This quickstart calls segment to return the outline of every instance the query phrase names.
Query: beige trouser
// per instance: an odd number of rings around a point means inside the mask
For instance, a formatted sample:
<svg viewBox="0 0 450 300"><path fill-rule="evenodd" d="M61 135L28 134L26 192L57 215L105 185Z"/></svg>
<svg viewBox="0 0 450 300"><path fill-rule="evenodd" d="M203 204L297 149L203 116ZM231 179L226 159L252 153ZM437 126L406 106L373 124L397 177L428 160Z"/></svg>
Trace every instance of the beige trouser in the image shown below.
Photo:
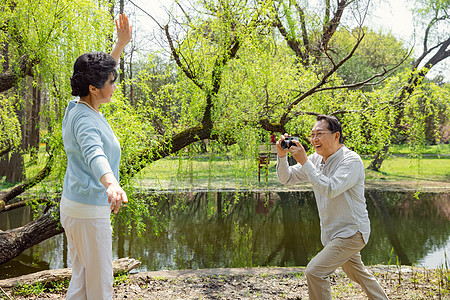
<svg viewBox="0 0 450 300"><path fill-rule="evenodd" d="M369 299L388 299L384 291L372 274L367 271L362 262L361 258L360 251L365 245L361 232L357 232L356 234L348 238L336 238L329 242L308 264L305 273L306 273L309 296L311 300L322 299L332 299L330 284L328 277L340 266L348 277L359 284L366 293Z"/></svg>
<svg viewBox="0 0 450 300"><path fill-rule="evenodd" d="M72 275L68 290L66 295L66 299L75 300L101 300L112 299L113 293L112 241L112 233L111 222L109 218L100 219L88 219L72 218L61 213L61 223L66 233L69 248L69 252L72 263Z"/></svg>

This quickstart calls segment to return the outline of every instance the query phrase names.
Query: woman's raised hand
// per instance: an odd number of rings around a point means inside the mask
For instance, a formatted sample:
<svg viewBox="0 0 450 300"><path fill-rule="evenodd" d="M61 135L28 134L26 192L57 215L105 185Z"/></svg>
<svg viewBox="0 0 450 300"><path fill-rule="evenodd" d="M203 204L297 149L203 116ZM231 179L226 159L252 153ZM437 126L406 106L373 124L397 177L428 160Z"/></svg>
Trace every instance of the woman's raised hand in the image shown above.
<svg viewBox="0 0 450 300"><path fill-rule="evenodd" d="M111 53L111 56L118 62L121 54L123 51L125 47L130 41L132 37L132 26L129 25L129 21L128 17L124 14L123 15L119 15L119 20L115 20L115 21L117 32L118 39Z"/></svg>
<svg viewBox="0 0 450 300"><path fill-rule="evenodd" d="M125 45L129 43L132 37L132 26L129 25L129 20L125 13L123 15L119 15L119 20L115 20L116 27L117 31L118 40L117 43L125 46Z"/></svg>

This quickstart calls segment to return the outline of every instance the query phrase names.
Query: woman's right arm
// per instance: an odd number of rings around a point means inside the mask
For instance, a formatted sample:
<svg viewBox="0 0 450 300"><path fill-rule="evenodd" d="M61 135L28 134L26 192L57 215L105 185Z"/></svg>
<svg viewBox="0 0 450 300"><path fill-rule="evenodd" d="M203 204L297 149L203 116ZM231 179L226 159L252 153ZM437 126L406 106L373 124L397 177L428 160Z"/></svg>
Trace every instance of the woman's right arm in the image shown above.
<svg viewBox="0 0 450 300"><path fill-rule="evenodd" d="M111 53L109 54L116 60L116 64L119 60L120 56L124 49L127 44L131 41L132 35L132 26L129 25L129 21L127 16L124 13L123 16L119 14L119 20L115 20L115 21L117 32L118 39Z"/></svg>

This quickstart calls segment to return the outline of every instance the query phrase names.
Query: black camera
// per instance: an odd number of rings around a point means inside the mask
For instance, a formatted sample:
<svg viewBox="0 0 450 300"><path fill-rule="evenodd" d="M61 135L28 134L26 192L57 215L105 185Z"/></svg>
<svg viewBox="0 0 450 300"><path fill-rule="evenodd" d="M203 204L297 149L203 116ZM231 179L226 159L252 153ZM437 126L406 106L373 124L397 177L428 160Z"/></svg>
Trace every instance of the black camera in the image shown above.
<svg viewBox="0 0 450 300"><path fill-rule="evenodd" d="M284 137L286 138L282 141L281 142L280 147L281 145L281 148L286 150L290 148L292 146L296 146L296 144L292 141L299 141L299 139L298 137L290 136L288 137Z"/></svg>

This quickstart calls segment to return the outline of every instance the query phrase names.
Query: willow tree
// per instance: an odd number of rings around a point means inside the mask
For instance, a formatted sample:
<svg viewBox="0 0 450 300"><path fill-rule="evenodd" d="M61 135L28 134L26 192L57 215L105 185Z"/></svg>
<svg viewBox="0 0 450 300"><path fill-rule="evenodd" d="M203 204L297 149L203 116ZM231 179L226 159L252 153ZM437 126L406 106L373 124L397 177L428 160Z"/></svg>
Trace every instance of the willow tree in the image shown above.
<svg viewBox="0 0 450 300"><path fill-rule="evenodd" d="M409 98L415 94L429 72L433 68L445 61L448 63L448 57L450 57L450 0L434 0L430 1L416 0L413 12L417 23L417 27L423 30L423 34L420 39L423 41L421 52L417 53L417 58L414 62L408 76L402 83L400 91L394 94L392 101L396 103L396 112L395 127L393 128L392 135L402 130L402 118L405 114L406 108ZM378 152L376 152L369 167L372 170L379 171L384 160L388 156L390 145L389 139Z"/></svg>
<svg viewBox="0 0 450 300"><path fill-rule="evenodd" d="M165 128L159 131L169 132L170 147L177 151L191 142L206 138L211 139L215 134L223 140L236 141L236 133L243 128L259 128L272 132L285 132L290 121L294 126L301 115L315 115L322 113L342 112L345 105L345 96L335 98L336 93L370 84L374 85L386 79L397 66L404 62L405 56L384 66L376 73L360 79L356 82L343 82L337 75L341 67L353 57L364 37L363 18L358 17L368 13L367 1L340 1L333 3L327 0L318 6L302 7L299 1L231 1L200 1L195 7L184 7L177 1L185 17L177 20L176 24L181 24L174 34L170 27L161 25L171 57L178 67L178 83L163 88L155 95L149 95L156 107L173 105L177 110L167 112L169 121L153 114L156 124L177 124L172 128ZM341 28L350 31L344 51L337 51L333 42L336 32ZM152 151L148 148L135 158L143 162L141 167L146 166L146 161L167 155L166 149ZM178 125L188 130L179 131ZM176 135L170 136L175 128ZM344 16L348 9L350 16ZM178 142L182 137L184 144ZM174 36L181 38L174 41Z"/></svg>
<svg viewBox="0 0 450 300"><path fill-rule="evenodd" d="M201 1L194 7L183 7L176 22L160 25L167 51L176 66L177 83L162 86L156 93L149 93L145 103L137 103L134 111L119 92L110 106L104 112L123 144L123 159L121 165L121 181L126 183L151 162L175 153L195 142L206 139L237 145L236 152L255 151L259 138L260 129L277 132L291 131L300 127L305 135L311 121L297 117L311 114L326 113L341 110L348 97L358 97L339 92L349 88L337 76L336 71L353 56L363 37L362 30L357 30L352 45L344 57L334 59L328 46L339 25L343 11L353 2L340 1L330 19L332 6L326 5L325 18L317 18L313 13L308 17L312 24L323 24L310 27L307 57L311 58L312 63L306 63L300 48L296 50L282 29L282 22L291 20L279 14L280 1L250 1L242 0L214 1ZM10 33L11 37L23 36L29 43L20 48L26 52L17 54L17 59L29 56L35 58L32 70L41 74L44 85L51 97L47 106L50 134L46 140L54 151L43 170L37 175L4 193L2 199L6 203L47 176L52 168L52 193L43 195L36 200L44 211L57 207L65 163L61 148L60 121L69 91L67 84L73 62L80 53L90 50L106 49L107 39L101 29L108 28L108 6L81 2L47 2L36 9L25 0L8 10L7 20L14 20L12 29L26 28L20 34ZM23 227L0 233L1 263L14 257L25 249L61 231L56 218L47 214ZM128 221L134 219L139 227L145 203L136 198L122 215ZM376 78L383 78L387 71L359 82L358 87ZM26 202L6 205L4 210L12 209ZM327 60L320 63L313 63L316 60ZM42 189L49 192L48 186Z"/></svg>
<svg viewBox="0 0 450 300"><path fill-rule="evenodd" d="M172 64L166 75L176 78L156 88L146 85L159 75L143 71L130 82L140 86L143 97L134 101L133 107L118 88L111 104L102 109L122 145L121 180L132 193L133 178L145 167L155 161L173 154L196 142L206 139L222 145L232 145L231 151L236 157L244 153L251 156L257 153L261 133L274 132L298 134L305 139L317 113L337 114L345 124L350 145L360 150L380 146L386 122L395 117L389 109L382 109L384 93L379 91L368 96L352 89L383 82L402 60L356 82L345 82L338 75L338 70L354 56L364 37L363 20L358 18L349 23L341 23L346 11L354 12L349 16L363 15L368 11L361 1L339 1L333 4L326 0L320 9L303 7L293 9L296 1L202 0L191 6L183 6L176 0L174 6L180 8L180 15L171 15L171 23L159 24L161 41ZM85 44L98 50L107 49L105 34L112 32L112 27L101 33L95 22L89 22L93 14L83 14L68 2L67 6L76 16L88 18L87 22L75 22L76 17L66 18L66 14L58 14L61 19L55 25L61 35L48 45L51 57L62 65L57 68L50 63L48 68L39 67L52 99L51 109L57 113L47 115L52 125L48 141L61 154L60 122L64 104L68 97L67 79L73 62L78 54L87 50L64 34L70 32L76 41L75 32L87 30ZM46 215L23 227L0 233L0 263L19 255L25 249L59 232L58 220ZM51 193L37 198L49 209L57 207L65 163L63 155L57 155L48 163L53 166L48 183L52 185ZM146 203L138 197L134 197L119 216L141 228L146 211ZM337 55L333 50L333 38L341 27L351 33L346 49ZM3 196L7 202L31 186L26 182ZM89 7L103 16L101 20L108 21L106 6ZM295 37L295 31L288 35L288 27L302 28L302 40ZM374 137L367 140L363 131L364 124L369 124ZM303 12L294 18L291 14L298 11ZM41 179L49 173L40 173ZM99 43L88 42L89 38ZM90 36L96 31L97 37ZM12 208L13 203L4 208Z"/></svg>
<svg viewBox="0 0 450 300"><path fill-rule="evenodd" d="M283 132L287 129L304 129L305 122L311 124L312 119L304 116L324 113L336 116L343 122L347 137L346 144L366 154L380 153L386 149L386 145L390 144L394 136L396 125L410 121L409 117L401 113L402 109L408 107L415 107L416 103L413 92L429 68L448 56L448 35L441 36L441 40L434 47L424 44L426 50L416 63L416 67L423 63L421 71L414 69L407 78L401 71L406 68L410 52L399 43L391 45L391 50L395 45L400 52L395 54L396 59L379 59L383 57L378 54L376 67L370 66L371 57L366 55L368 47L373 51L384 51L375 44L368 46L374 41L373 34L364 27L365 16L369 14L374 5L373 1L362 1L342 0L334 2L327 0L322 2L288 1L280 0L274 2L273 24L285 41L297 61L299 71L292 74L305 74L304 68L315 73L317 77L308 82L304 79L299 85L291 87L291 93L285 101L281 114L274 113L260 120L261 127L265 130ZM440 22L447 22L448 1L434 1L427 3L418 1L417 12L421 12L424 20L429 22L427 33ZM349 74L356 66L366 65L365 73L360 71L358 76L340 78L336 75ZM448 103L442 93L437 93L437 102ZM279 106L281 101L273 101L271 106L269 99L267 107ZM392 37L386 37L383 44L395 42ZM433 110L433 102L425 101L429 111ZM424 63L423 59L429 55L429 61ZM443 26L442 30L447 30L448 26ZM307 135L303 130L304 141ZM425 44L431 40L425 38Z"/></svg>
<svg viewBox="0 0 450 300"><path fill-rule="evenodd" d="M258 10L250 10L243 1L240 5L234 6L230 3L217 3L213 6L205 5L203 15L195 16L196 21L185 26L185 35L180 39L175 39L169 25L162 26L167 46L177 65L182 78L179 85L174 89L180 89L188 80L193 97L170 97L176 100L184 118L179 120L179 114L168 114L158 109L158 97L151 102L151 109L139 106L134 113L119 91L114 102L104 110L105 114L124 146L123 159L121 166L121 181L126 183L141 169L153 161L171 154L196 141L207 138L214 138L213 125L213 112L218 93L221 87L222 73L229 61L235 58L240 47L243 36L254 31L259 24L255 22L261 15L265 15L264 6ZM58 204L65 163L64 155L54 155L63 153L60 132L60 124L64 106L69 94L67 84L73 62L80 53L88 51L106 49L107 35L112 29L108 15L108 6L102 2L96 3L80 1L76 2L72 1L54 3L50 1L37 10L25 0L9 11L8 18L22 21L18 24L32 31L21 33L31 41L43 35L47 40L36 46L36 51L41 54L37 71L41 72L45 86L52 97L49 111L56 112L47 114L51 124L51 134L47 137L47 141L55 152L51 155L46 168L39 173L37 180L31 179L2 193L2 199L7 205L2 208L3 212L24 205L26 201L9 204L7 203L47 176L51 167L51 180L43 190L47 192L51 190L51 194L42 194L36 200L45 215L22 227L0 232L0 262L4 262L18 255L25 249L61 232L58 222L58 218L48 214L47 210L54 211ZM130 204L124 215L137 221L142 214L141 202L137 199ZM165 125L163 135L151 125L160 120ZM171 87L166 86L159 92L162 96L167 92L172 93Z"/></svg>

